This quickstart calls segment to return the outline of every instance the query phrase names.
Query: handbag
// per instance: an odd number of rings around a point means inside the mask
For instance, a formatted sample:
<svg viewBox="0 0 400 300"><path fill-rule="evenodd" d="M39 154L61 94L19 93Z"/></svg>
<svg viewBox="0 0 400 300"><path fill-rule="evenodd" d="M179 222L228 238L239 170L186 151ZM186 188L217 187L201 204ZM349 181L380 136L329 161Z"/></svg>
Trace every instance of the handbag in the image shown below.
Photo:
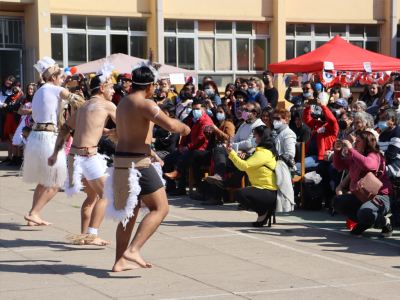
<svg viewBox="0 0 400 300"><path fill-rule="evenodd" d="M379 171L380 163L380 154L379 158L377 170L374 172L368 172L364 177L360 179L354 184L350 188L350 192L354 195L361 201L365 203L375 198L383 184L380 179L383 175L383 171ZM381 175L377 178L379 172ZM360 178L361 169L359 175Z"/></svg>

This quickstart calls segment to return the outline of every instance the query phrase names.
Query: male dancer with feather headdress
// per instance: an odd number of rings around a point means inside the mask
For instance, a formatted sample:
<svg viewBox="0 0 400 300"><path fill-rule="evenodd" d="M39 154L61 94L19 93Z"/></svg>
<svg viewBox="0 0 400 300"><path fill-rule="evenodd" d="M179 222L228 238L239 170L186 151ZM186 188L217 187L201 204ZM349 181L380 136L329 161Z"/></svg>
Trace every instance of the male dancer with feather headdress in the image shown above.
<svg viewBox="0 0 400 300"><path fill-rule="evenodd" d="M49 166L53 166L57 163L59 151L62 150L65 141L69 140L70 134L74 129L74 134L73 143L69 151L68 164L68 175L64 186L68 197L78 194L83 187L88 196L81 207L81 235L71 234L67 236L71 243L78 242L82 244L103 246L112 243L104 240L98 237L98 229L104 216L105 210L107 203L107 199L103 197L104 191L104 184L108 175L106 174L107 164L105 156L97 153L97 145L103 133L105 124L110 117L115 123L116 106L111 101L114 93L111 68L112 70L113 65L108 63L107 58L105 63L97 73L98 75L92 78L90 85L92 97L84 104L80 107L78 111L69 118L61 129L56 142L53 155L48 160ZM108 135L112 134L116 129L107 132Z"/></svg>
<svg viewBox="0 0 400 300"><path fill-rule="evenodd" d="M64 150L58 153L58 159L57 163L50 167L47 161L53 152L54 147L59 129L63 127L65 121L64 114L64 106L70 104L72 114L86 101L81 97L61 87L63 80L60 68L52 58L46 56L34 66L44 78L45 83L35 94L32 103L32 118L36 123L28 139L25 151L25 159L23 167L23 181L27 183L38 183L34 193L32 209L24 216L30 226L41 225L51 225L53 224L40 219L39 213L42 208L55 196L62 186L66 178L66 159Z"/></svg>
<svg viewBox="0 0 400 300"><path fill-rule="evenodd" d="M135 269L139 267L129 264L126 260L132 261L144 268L151 268L151 264L144 261L139 252L142 246L155 231L168 213L168 203L164 186L161 178L162 174L161 167L157 162L156 167L150 162L160 160L151 149L151 141L154 123L173 133L180 133L185 136L190 133L190 128L184 124L166 116L150 98L154 91L154 84L159 76L157 71L161 65L152 62L152 53L150 49L150 60L142 61L133 67L132 76L132 93L121 101L117 107L116 126L118 137L118 142L114 159L114 169L109 170L110 174L106 181L105 196L108 200L106 211L106 218L112 218L119 223L116 234L117 245L116 250L116 261L112 270L116 272ZM145 203L150 212L144 217L130 245L129 243L141 201Z"/></svg>

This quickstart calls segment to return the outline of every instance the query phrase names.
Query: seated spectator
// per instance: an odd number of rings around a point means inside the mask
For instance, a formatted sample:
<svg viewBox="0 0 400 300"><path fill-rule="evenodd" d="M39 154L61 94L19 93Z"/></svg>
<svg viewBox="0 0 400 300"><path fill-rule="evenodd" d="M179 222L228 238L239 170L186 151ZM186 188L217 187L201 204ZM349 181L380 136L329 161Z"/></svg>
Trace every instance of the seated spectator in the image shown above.
<svg viewBox="0 0 400 300"><path fill-rule="evenodd" d="M358 100L360 100L364 101L367 107L374 106L379 106L378 101L382 94L382 88L379 83L375 82L368 87L368 93L366 93L363 97Z"/></svg>
<svg viewBox="0 0 400 300"><path fill-rule="evenodd" d="M231 101L231 96L235 90L236 89L234 84L232 83L228 83L225 89L225 94L223 98L221 100L223 105L224 104L229 104Z"/></svg>
<svg viewBox="0 0 400 300"><path fill-rule="evenodd" d="M176 107L176 114L179 120L183 121L189 114L191 110L191 106L193 102L193 96L192 91L190 88L184 87L180 92L179 101ZM188 110L188 105L190 106L190 110Z"/></svg>
<svg viewBox="0 0 400 300"><path fill-rule="evenodd" d="M366 104L362 101L358 101L354 104L353 108L353 112L356 113L361 112L365 112L367 108Z"/></svg>
<svg viewBox="0 0 400 300"><path fill-rule="evenodd" d="M202 87L204 90L205 83L209 81L213 81L213 77L211 76L204 76L203 79L202 83Z"/></svg>
<svg viewBox="0 0 400 300"><path fill-rule="evenodd" d="M268 70L263 72L264 93L264 95L272 108L276 109L278 102L279 94L277 89L273 86L274 78L274 73Z"/></svg>
<svg viewBox="0 0 400 300"><path fill-rule="evenodd" d="M248 80L248 90L249 94L248 98L248 102L253 101L259 103L261 107L261 109L263 109L268 106L268 101L261 91L262 85L261 80L257 77L250 77Z"/></svg>
<svg viewBox="0 0 400 300"><path fill-rule="evenodd" d="M400 177L400 127L398 124L398 116L396 112L392 109L384 109L379 115L379 121L378 125L381 132L378 143L380 150L383 151L386 164L386 168L389 178L395 178Z"/></svg>
<svg viewBox="0 0 400 300"><path fill-rule="evenodd" d="M250 208L256 212L258 216L256 222L251 223L255 227L261 227L265 225L276 208L277 194L278 187L276 181L275 168L277 163L278 155L270 129L267 126L263 125L258 127L254 128L253 132L254 146L257 148L252 156L244 160L233 150L231 145L226 149L229 154L229 158L236 167L241 171L246 172L251 183L251 187L246 187L238 189L234 194L235 201L242 205Z"/></svg>
<svg viewBox="0 0 400 300"><path fill-rule="evenodd" d="M160 82L160 88L162 89L164 88L168 90L168 95L167 93L166 98L170 99L173 103L175 105L177 101L177 96L178 96L174 91L174 90L170 88L169 82L167 78L162 78Z"/></svg>
<svg viewBox="0 0 400 300"><path fill-rule="evenodd" d="M334 104L339 98L343 98L342 93L342 91L340 87L333 87L330 89L330 93L327 107L332 107L333 109Z"/></svg>
<svg viewBox="0 0 400 300"><path fill-rule="evenodd" d="M262 115L261 119L266 126L272 131L274 128L273 124L274 120L273 115L274 117L274 108L270 107L267 107L262 110Z"/></svg>
<svg viewBox="0 0 400 300"><path fill-rule="evenodd" d="M204 98L200 97L195 99L192 108L192 116L188 119L187 124L191 129L191 132L189 136L182 137L177 150L167 155L164 160L164 173L167 178L167 190L171 196L186 195L186 176L187 170L190 166L191 158L191 152L194 150L205 150L208 144L208 140L204 133L205 126L213 125L213 123L209 116L205 113L206 109L206 103ZM174 180L179 180L177 189Z"/></svg>
<svg viewBox="0 0 400 300"><path fill-rule="evenodd" d="M300 105L293 105L291 109L291 117L289 123L289 127L296 135L296 142L303 142L307 143L310 138L312 130L304 123L303 118L303 107Z"/></svg>
<svg viewBox="0 0 400 300"><path fill-rule="evenodd" d="M354 149L350 142L346 140L341 141L337 140L335 144L334 163L335 168L342 170L349 170L350 178L350 187L357 183L359 179L364 177L369 172L375 172L378 168L384 174L379 178L383 185L377 195L373 200L363 203L354 194L339 194L333 200L333 209L358 224L349 232L354 235L360 235L373 225L382 227L381 237L390 237L393 231L390 219L384 216L390 211L392 188L385 166L385 161L381 154L375 138L371 132L366 131L362 131L357 134ZM349 157L343 159L341 153L342 147L342 143L349 153Z"/></svg>
<svg viewBox="0 0 400 300"><path fill-rule="evenodd" d="M233 94L232 101L235 102L234 109L235 109L234 114L237 118L236 108L240 106L242 107L246 105L247 103L248 95L247 91L243 90L237 90L233 92Z"/></svg>
<svg viewBox="0 0 400 300"><path fill-rule="evenodd" d="M317 98L317 106L321 109L323 114L319 121L311 117L311 109L309 104L307 100L305 101L306 107L304 110L303 119L306 125L312 129L312 133L310 139L307 144L306 147L305 168L314 168L318 166L319 162L323 160L325 152L332 149L335 140L339 130L337 122L335 116L331 112L328 107L321 105L321 101ZM301 169L301 163L296 163L297 170Z"/></svg>
<svg viewBox="0 0 400 300"><path fill-rule="evenodd" d="M245 123L245 121L242 116L243 111L246 106L245 105L241 105L236 108L236 113L237 117L235 121L234 122L235 129L235 133L237 132L241 125Z"/></svg>
<svg viewBox="0 0 400 300"><path fill-rule="evenodd" d="M288 127L290 116L290 112L285 109L279 108L274 111L274 130L276 136L274 140L278 154L279 155L286 154L290 156L290 158L295 158L296 142L296 136L294 132Z"/></svg>
<svg viewBox="0 0 400 300"><path fill-rule="evenodd" d="M240 90L243 90L247 92L247 95L249 95L248 88L248 80L243 78L240 82Z"/></svg>
<svg viewBox="0 0 400 300"><path fill-rule="evenodd" d="M156 103L160 106L174 106L174 103L166 96L169 94L169 90L166 88L164 87L161 89L156 90Z"/></svg>
<svg viewBox="0 0 400 300"><path fill-rule="evenodd" d="M354 129L353 124L354 126L354 113L347 111L341 113L338 118L339 133L338 134L337 139L342 140L347 139L345 140L349 140L352 144L355 140L355 136Z"/></svg>
<svg viewBox="0 0 400 300"><path fill-rule="evenodd" d="M213 101L210 99L205 95L204 96L206 103L206 113L212 120L215 124L217 121L216 116L217 112L216 109L217 105L215 101Z"/></svg>
<svg viewBox="0 0 400 300"><path fill-rule="evenodd" d="M241 88L241 82L246 79L243 79L245 78L239 77L235 79L235 88L238 90L242 89Z"/></svg>
<svg viewBox="0 0 400 300"><path fill-rule="evenodd" d="M9 153L9 160L12 160L7 164L16 166L20 164L19 157L17 151L17 147L12 147L12 143L13 137L17 129L21 116L17 113L21 105L21 101L23 98L23 94L21 91L21 85L19 81L15 80L11 85L12 95L8 96L3 105L2 114L2 122L3 134L7 139L8 148L12 148L11 153Z"/></svg>
<svg viewBox="0 0 400 300"><path fill-rule="evenodd" d="M305 100L316 99L318 98L319 93L313 81L307 81L303 83L303 88L302 86L303 93L299 95L295 96L292 96L291 91L292 93L292 87L289 86L285 93L285 97L284 98L295 105L301 105L303 104Z"/></svg>
<svg viewBox="0 0 400 300"><path fill-rule="evenodd" d="M210 100L215 101L217 105L221 104L221 100L219 95L218 88L215 82L213 81L208 81L203 84L204 89L203 90Z"/></svg>
<svg viewBox="0 0 400 300"><path fill-rule="evenodd" d="M169 154L173 152L178 144L180 137L180 133L172 133L157 125L155 125L153 130L152 147L158 156L163 160ZM161 108L165 114L171 118L176 119L175 111L176 112L174 105L165 105Z"/></svg>
<svg viewBox="0 0 400 300"><path fill-rule="evenodd" d="M336 114L335 118L336 117L339 117L342 113L346 112L348 107L348 102L343 98L339 98L339 99L335 101L334 106L334 110Z"/></svg>
<svg viewBox="0 0 400 300"><path fill-rule="evenodd" d="M354 125L354 131L355 133L363 131L367 131L372 132L377 140L379 139L379 135L378 132L373 129L374 125L374 121L372 116L369 114L365 112L359 112L355 114Z"/></svg>
<svg viewBox="0 0 400 300"><path fill-rule="evenodd" d="M121 100L132 92L132 87L131 89L132 83L132 78L131 74L127 73L125 73L120 77L121 83L121 87L116 89L114 94L112 97L112 102L117 106Z"/></svg>

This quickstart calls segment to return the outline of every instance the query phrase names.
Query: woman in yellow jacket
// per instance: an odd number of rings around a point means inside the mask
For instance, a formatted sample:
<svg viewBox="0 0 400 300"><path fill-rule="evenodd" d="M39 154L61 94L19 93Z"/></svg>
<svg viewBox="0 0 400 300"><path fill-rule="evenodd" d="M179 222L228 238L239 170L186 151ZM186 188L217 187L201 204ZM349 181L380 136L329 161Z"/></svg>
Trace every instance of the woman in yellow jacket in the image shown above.
<svg viewBox="0 0 400 300"><path fill-rule="evenodd" d="M271 130L266 126L258 126L253 131L253 137L252 142L256 148L255 153L246 160L242 160L233 149L231 145L226 149L230 159L237 168L241 171L245 171L247 174L251 183L251 187L242 188L237 190L234 195L234 199L241 204L249 207L255 211L258 215L257 221L251 224L255 227L261 227L267 223L271 218L276 206L277 194L278 187L276 183L275 167L276 167L278 156Z"/></svg>

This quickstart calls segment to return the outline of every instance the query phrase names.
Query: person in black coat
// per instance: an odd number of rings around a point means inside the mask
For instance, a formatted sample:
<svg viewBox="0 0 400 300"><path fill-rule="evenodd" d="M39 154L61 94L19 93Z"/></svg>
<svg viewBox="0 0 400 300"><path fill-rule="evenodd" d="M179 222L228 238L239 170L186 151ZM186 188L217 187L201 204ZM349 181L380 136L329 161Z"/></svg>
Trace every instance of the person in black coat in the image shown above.
<svg viewBox="0 0 400 300"><path fill-rule="evenodd" d="M289 122L289 128L294 132L295 132L297 138L296 141L299 142L303 142L307 143L310 138L312 131L304 122L302 116L303 118L303 107L300 105L293 105L291 109L291 118Z"/></svg>
<svg viewBox="0 0 400 300"><path fill-rule="evenodd" d="M153 149L160 158L164 160L165 156L176 150L180 137L180 133L172 133L157 125L155 125L153 130L152 147ZM166 105L162 107L163 112L168 116L175 119L176 117L176 111L174 106L170 105Z"/></svg>

